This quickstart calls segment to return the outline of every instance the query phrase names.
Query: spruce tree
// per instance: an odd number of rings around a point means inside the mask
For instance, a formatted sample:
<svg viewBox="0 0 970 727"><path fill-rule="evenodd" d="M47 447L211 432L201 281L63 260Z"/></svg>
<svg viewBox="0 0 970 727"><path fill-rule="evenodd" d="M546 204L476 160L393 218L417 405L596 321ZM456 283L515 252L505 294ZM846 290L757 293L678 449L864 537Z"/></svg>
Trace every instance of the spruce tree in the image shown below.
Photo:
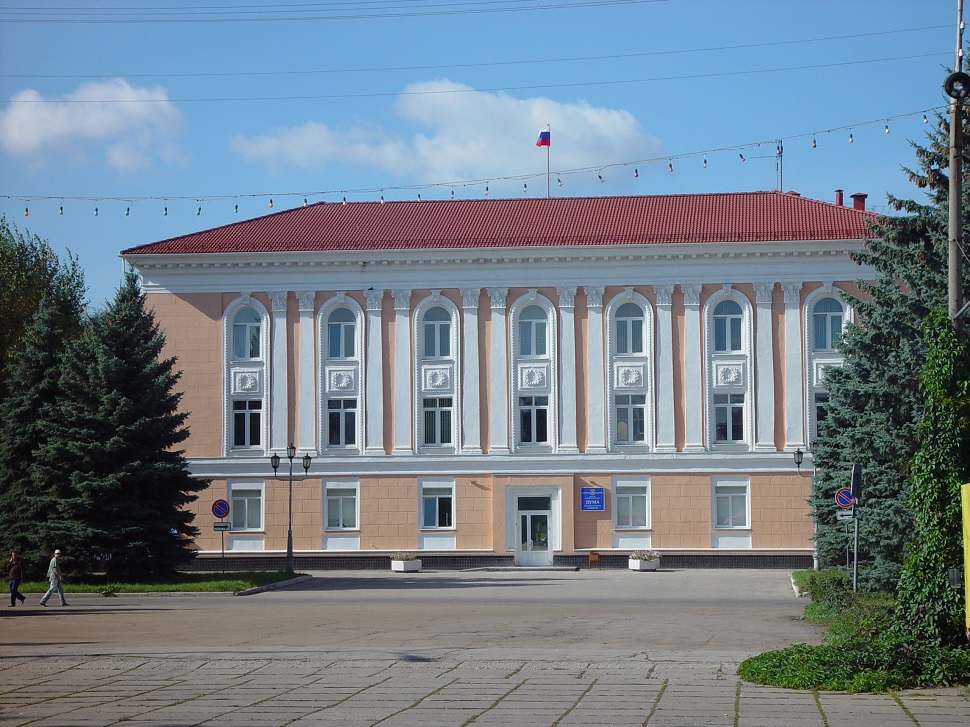
<svg viewBox="0 0 970 727"><path fill-rule="evenodd" d="M53 282L52 292L36 313L22 343L15 348L10 359L8 395L0 401L0 532L6 553L15 548L22 553L25 563L37 575L65 534L59 514L63 492L58 491L63 482L45 478L40 459L51 434L52 418L61 394L59 379L67 343L79 334L82 324L84 286L82 273L74 261L64 266Z"/></svg>
<svg viewBox="0 0 970 727"><path fill-rule="evenodd" d="M176 359L162 357L164 338L148 309L134 273L129 270L110 307L91 318L85 332L70 347L60 381L63 394L59 407L60 420L46 450L50 475L65 478L69 492L62 507L63 518L74 528L73 541L65 544L84 571L104 571L113 578L168 574L190 557L192 540L198 531L191 523L194 516L185 508L208 483L191 477L182 451L175 448L190 435L185 425L187 414L179 411L181 395L174 390L181 374L175 370Z"/></svg>
<svg viewBox="0 0 970 727"><path fill-rule="evenodd" d="M875 268L876 281L860 282L862 299L845 298L856 310L856 321L847 325L840 346L846 360L843 367L827 371L826 384L830 394L829 413L812 445L816 473L810 502L816 522L816 546L822 566L843 564L850 535L835 519L834 491L848 485L853 462L863 467L862 505L857 507L860 535L860 583L867 588L893 589L901 571L905 543L912 537L913 519L909 504L910 465L917 448L917 427L922 407L918 378L926 360L926 343L919 327L930 310L945 309L947 300L948 124L942 117L923 145L912 143L918 162L916 169L903 168L913 182L927 193L925 202L888 196L889 203L902 214L884 217L872 225L873 237L862 252L851 254L855 261ZM970 210L970 182L965 173L963 206ZM970 171L970 156L965 148L963 170ZM964 269L964 287L970 282L970 271ZM970 227L964 224L964 239L970 239Z"/></svg>

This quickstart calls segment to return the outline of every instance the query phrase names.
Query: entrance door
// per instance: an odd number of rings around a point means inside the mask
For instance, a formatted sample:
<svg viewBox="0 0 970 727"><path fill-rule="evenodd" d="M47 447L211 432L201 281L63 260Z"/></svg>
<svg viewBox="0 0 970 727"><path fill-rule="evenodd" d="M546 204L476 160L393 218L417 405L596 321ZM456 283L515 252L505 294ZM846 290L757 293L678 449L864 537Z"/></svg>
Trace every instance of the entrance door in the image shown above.
<svg viewBox="0 0 970 727"><path fill-rule="evenodd" d="M517 502L517 524L518 534L515 559L516 565L527 566L545 566L552 565L553 557L552 541L550 529L551 521L551 497L518 497Z"/></svg>

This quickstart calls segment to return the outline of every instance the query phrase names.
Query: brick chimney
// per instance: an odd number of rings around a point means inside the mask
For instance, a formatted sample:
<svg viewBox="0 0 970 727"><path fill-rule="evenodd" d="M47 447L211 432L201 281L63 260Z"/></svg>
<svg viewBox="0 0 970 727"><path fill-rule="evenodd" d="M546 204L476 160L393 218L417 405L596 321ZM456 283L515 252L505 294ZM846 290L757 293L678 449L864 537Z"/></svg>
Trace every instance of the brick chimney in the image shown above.
<svg viewBox="0 0 970 727"><path fill-rule="evenodd" d="M844 203L843 198L843 189L835 189L835 204L842 207Z"/></svg>
<svg viewBox="0 0 970 727"><path fill-rule="evenodd" d="M866 200L868 195L865 193L853 193L851 197L853 201L853 209L858 210L865 211L866 207Z"/></svg>

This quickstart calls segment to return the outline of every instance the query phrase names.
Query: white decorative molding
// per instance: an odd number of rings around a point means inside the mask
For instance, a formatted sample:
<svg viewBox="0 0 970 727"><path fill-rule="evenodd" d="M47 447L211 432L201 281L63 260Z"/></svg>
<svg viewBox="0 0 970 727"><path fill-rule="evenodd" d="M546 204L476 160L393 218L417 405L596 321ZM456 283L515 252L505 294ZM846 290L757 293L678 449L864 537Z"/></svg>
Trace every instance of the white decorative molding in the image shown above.
<svg viewBox="0 0 970 727"><path fill-rule="evenodd" d="M412 291L409 289L398 289L391 291L395 311L410 311L410 300Z"/></svg>
<svg viewBox="0 0 970 727"><path fill-rule="evenodd" d="M462 305L463 309L478 308L481 292L481 288L475 287L477 288L462 288L460 292L462 299Z"/></svg>
<svg viewBox="0 0 970 727"><path fill-rule="evenodd" d="M656 302L658 306L672 306L672 297L674 289L674 285L654 285L653 289L656 296Z"/></svg>
<svg viewBox="0 0 970 727"><path fill-rule="evenodd" d="M535 390L540 389L544 390L548 388L548 372L546 367L526 366L521 366L519 370L520 377L519 388L524 389Z"/></svg>
<svg viewBox="0 0 970 727"><path fill-rule="evenodd" d="M604 287L600 286L585 286L584 289L587 299L587 308L601 308L603 304Z"/></svg>
<svg viewBox="0 0 970 727"><path fill-rule="evenodd" d="M327 372L327 393L348 394L357 392L357 369L348 367L328 367Z"/></svg>
<svg viewBox="0 0 970 727"><path fill-rule="evenodd" d="M736 388L745 386L746 380L744 363L727 363L717 362L714 367L715 373L715 386Z"/></svg>
<svg viewBox="0 0 970 727"><path fill-rule="evenodd" d="M616 380L618 389L641 389L644 385L644 378L643 363L638 365L618 365L617 368Z"/></svg>
<svg viewBox="0 0 970 727"><path fill-rule="evenodd" d="M802 283L782 283L781 286L784 296L784 302L787 304L796 304L800 303L800 292L802 287Z"/></svg>
<svg viewBox="0 0 970 727"><path fill-rule="evenodd" d="M766 303L771 304L774 287L774 283L754 283L755 295L756 304Z"/></svg>
<svg viewBox="0 0 970 727"><path fill-rule="evenodd" d="M681 285L684 298L684 302L686 306L699 306L702 287L701 285Z"/></svg>
<svg viewBox="0 0 970 727"><path fill-rule="evenodd" d="M502 309L506 308L506 303L507 289L503 288L488 288L487 291L490 303L490 308L495 309Z"/></svg>
<svg viewBox="0 0 970 727"><path fill-rule="evenodd" d="M373 311L380 311L382 306L384 291L383 289L370 289L364 291L364 295L366 303L366 308L368 312Z"/></svg>
<svg viewBox="0 0 970 727"><path fill-rule="evenodd" d="M426 366L423 371L423 392L446 393L452 391L452 371L450 366Z"/></svg>
<svg viewBox="0 0 970 727"><path fill-rule="evenodd" d="M299 291L296 293L298 304L298 310L301 312L312 312L314 308L316 291ZM345 293L337 292L338 297L342 297Z"/></svg>
<svg viewBox="0 0 970 727"><path fill-rule="evenodd" d="M262 377L263 373L262 369L239 369L233 368L232 373L232 384L231 393L236 394L250 394L258 396L262 394Z"/></svg>
<svg viewBox="0 0 970 727"><path fill-rule="evenodd" d="M557 287L556 289L559 300L559 308L571 308L575 306L575 301L576 287Z"/></svg>
<svg viewBox="0 0 970 727"><path fill-rule="evenodd" d="M281 312L285 312L287 307L287 301L288 295L287 291L272 291L268 293L271 303L271 309L273 313Z"/></svg>
<svg viewBox="0 0 970 727"><path fill-rule="evenodd" d="M368 455L379 456L386 454L383 438L384 434L384 383L383 379L382 306L384 293L384 289L369 289L364 291L366 306L366 343L363 349L364 371L364 390L362 415L364 435L364 450Z"/></svg>

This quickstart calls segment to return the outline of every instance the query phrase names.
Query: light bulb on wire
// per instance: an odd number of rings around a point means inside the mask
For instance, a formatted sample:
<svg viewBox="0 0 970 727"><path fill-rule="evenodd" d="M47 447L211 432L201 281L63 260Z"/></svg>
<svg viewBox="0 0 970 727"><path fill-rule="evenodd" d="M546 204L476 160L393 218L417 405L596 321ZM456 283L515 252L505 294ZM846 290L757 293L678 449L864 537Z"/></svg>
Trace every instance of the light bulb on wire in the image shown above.
<svg viewBox="0 0 970 727"><path fill-rule="evenodd" d="M854 139L853 134L851 131L848 138L848 143L854 143Z"/></svg>

